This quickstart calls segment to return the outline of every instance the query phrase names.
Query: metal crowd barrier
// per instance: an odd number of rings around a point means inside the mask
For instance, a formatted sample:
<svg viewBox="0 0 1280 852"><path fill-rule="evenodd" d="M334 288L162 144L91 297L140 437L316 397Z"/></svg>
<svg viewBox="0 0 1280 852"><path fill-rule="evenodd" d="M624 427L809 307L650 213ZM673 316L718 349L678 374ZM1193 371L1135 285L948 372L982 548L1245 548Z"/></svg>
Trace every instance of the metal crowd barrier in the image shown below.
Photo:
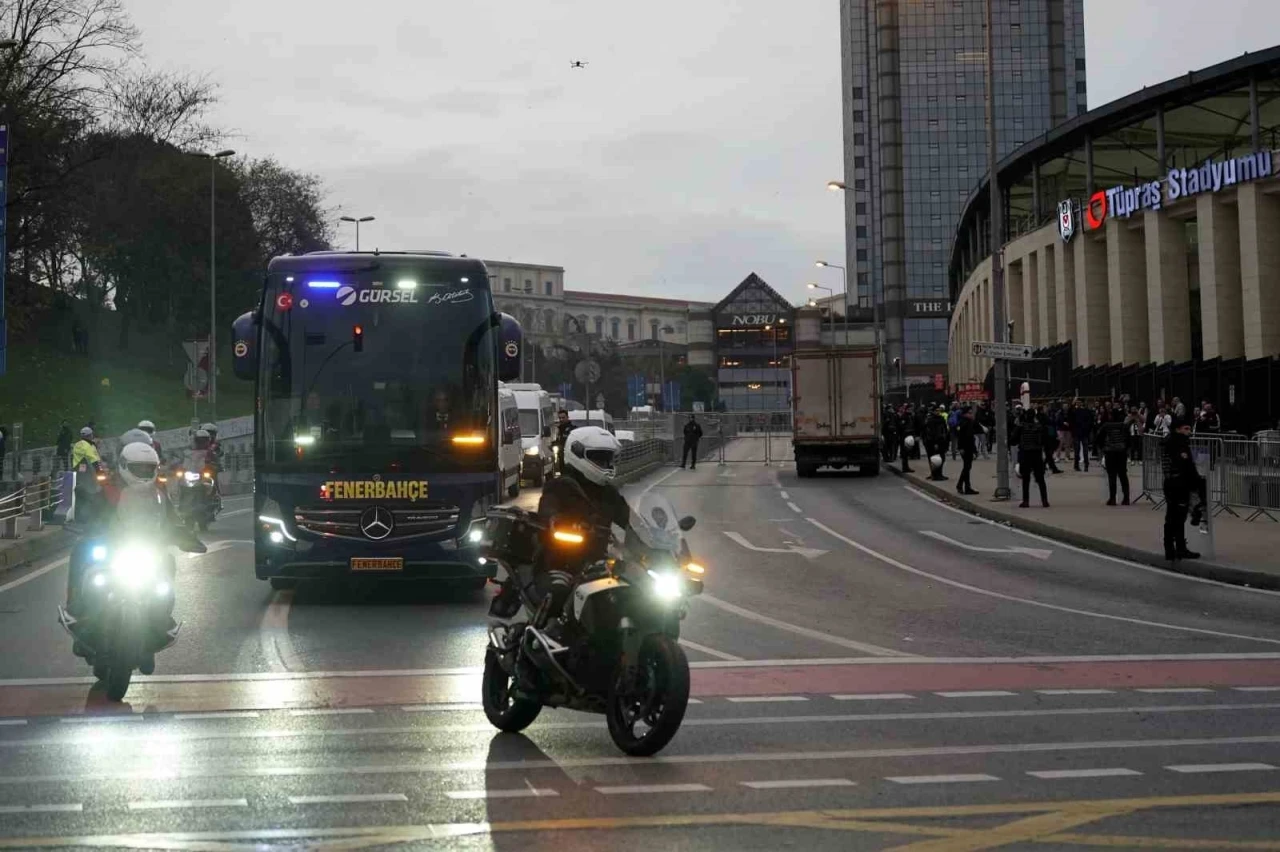
<svg viewBox="0 0 1280 852"><path fill-rule="evenodd" d="M1251 438L1192 435L1191 440L1192 453L1198 468L1206 480L1208 501L1214 516L1227 512L1236 517L1241 516L1237 509L1251 512L1244 520L1249 523L1263 516L1274 522L1280 521L1280 442L1263 437ZM1148 434L1142 437L1142 491L1137 500L1145 498L1153 502L1153 508L1160 508L1165 502L1163 492L1163 437Z"/></svg>
<svg viewBox="0 0 1280 852"><path fill-rule="evenodd" d="M632 477L654 465L663 463L669 458L671 450L671 441L658 439L648 439L635 442L622 447L615 469L616 476L622 480Z"/></svg>
<svg viewBox="0 0 1280 852"><path fill-rule="evenodd" d="M1141 437L1142 491L1133 503L1139 502L1145 498L1153 504L1153 509L1158 509L1166 503L1163 492L1163 440L1161 436L1144 433Z"/></svg>

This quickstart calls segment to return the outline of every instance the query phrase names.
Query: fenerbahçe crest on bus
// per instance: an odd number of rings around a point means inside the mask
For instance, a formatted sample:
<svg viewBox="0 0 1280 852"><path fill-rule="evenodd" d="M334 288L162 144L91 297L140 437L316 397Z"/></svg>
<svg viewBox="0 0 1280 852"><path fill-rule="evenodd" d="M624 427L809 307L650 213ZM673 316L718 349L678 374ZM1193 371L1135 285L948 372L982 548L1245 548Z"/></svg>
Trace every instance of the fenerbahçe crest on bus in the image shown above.
<svg viewBox="0 0 1280 852"><path fill-rule="evenodd" d="M378 480L342 480L325 482L321 488L321 498L329 501L352 500L363 500L414 501L428 499L428 480L408 480L388 481Z"/></svg>

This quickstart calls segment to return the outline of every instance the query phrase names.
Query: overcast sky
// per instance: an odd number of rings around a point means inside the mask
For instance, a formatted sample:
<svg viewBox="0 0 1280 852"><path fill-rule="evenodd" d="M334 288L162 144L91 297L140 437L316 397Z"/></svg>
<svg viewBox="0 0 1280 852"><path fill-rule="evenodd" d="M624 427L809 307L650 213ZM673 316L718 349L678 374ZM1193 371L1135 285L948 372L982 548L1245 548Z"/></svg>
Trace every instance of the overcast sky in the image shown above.
<svg viewBox="0 0 1280 852"><path fill-rule="evenodd" d="M843 257L842 202L823 185L842 175L838 0L649 0L646 4L616 0L226 0L200 4L170 0L126 0L152 66L205 73L220 86L215 123L232 131L231 147L253 156L271 155L324 178L335 213L378 217L361 231L363 247L440 249L488 258L563 265L569 288L717 301L754 270L785 295L799 302L808 280L839 287L838 271L813 269L814 259ZM1280 1L1266 0L1085 0L1089 102L1093 108L1144 86L1274 43L1280 30ZM345 225L338 245L351 245L351 226ZM590 62L584 70L569 69L574 58Z"/></svg>

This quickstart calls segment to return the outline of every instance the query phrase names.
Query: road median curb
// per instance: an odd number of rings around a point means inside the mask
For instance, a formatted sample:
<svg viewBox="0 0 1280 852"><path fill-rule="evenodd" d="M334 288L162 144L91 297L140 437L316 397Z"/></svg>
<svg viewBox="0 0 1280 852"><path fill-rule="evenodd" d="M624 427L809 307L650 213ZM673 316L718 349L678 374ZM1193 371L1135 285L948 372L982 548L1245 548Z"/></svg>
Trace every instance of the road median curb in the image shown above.
<svg viewBox="0 0 1280 852"><path fill-rule="evenodd" d="M0 576L38 560L70 548L77 538L59 527L47 527L44 531L32 534L28 537L19 538L8 546L0 548Z"/></svg>
<svg viewBox="0 0 1280 852"><path fill-rule="evenodd" d="M1182 560L1172 563L1164 559L1162 554L1065 529L1031 519L1003 514L928 481L913 478L886 464L885 469L935 498L979 517L1084 549L1146 565L1170 572L1242 586L1280 591L1280 575L1202 560Z"/></svg>

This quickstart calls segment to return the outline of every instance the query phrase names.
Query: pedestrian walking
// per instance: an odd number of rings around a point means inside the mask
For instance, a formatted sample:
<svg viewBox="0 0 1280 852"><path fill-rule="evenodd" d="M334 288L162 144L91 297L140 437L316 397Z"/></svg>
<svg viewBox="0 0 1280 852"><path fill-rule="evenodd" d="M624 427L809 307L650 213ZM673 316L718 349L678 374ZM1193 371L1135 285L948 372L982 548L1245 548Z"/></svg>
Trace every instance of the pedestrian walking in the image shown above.
<svg viewBox="0 0 1280 852"><path fill-rule="evenodd" d="M695 469L698 457L698 444L703 434L702 426L696 421L696 415L691 413L683 429L683 443L682 458L680 468L685 468L687 462L691 462L690 469Z"/></svg>
<svg viewBox="0 0 1280 852"><path fill-rule="evenodd" d="M1122 505L1130 505L1130 485L1127 470L1127 445L1128 439L1126 419L1122 410L1118 408L1111 410L1108 420L1099 429L1099 438L1103 452L1103 463L1107 475L1109 495L1106 505L1116 506L1117 481L1119 481L1123 495Z"/></svg>
<svg viewBox="0 0 1280 852"><path fill-rule="evenodd" d="M962 463L962 470L957 482L957 493L970 496L980 494L977 490L973 489L970 478L973 461L977 453L977 435L981 427L976 421L973 410L966 406L962 411L957 427L957 443Z"/></svg>
<svg viewBox="0 0 1280 852"><path fill-rule="evenodd" d="M1041 415L1041 421L1044 425L1045 445L1045 461L1047 469L1054 474L1059 474L1063 472L1057 465L1055 458L1059 445L1058 430L1047 415Z"/></svg>
<svg viewBox="0 0 1280 852"><path fill-rule="evenodd" d="M1043 507L1050 507L1045 479L1044 451L1043 447L1045 428L1034 410L1027 409L1022 412L1021 418L1015 430L1015 437L1018 448L1018 462L1022 484L1022 495L1021 508L1028 508L1030 480L1034 478L1039 490Z"/></svg>
<svg viewBox="0 0 1280 852"><path fill-rule="evenodd" d="M72 444L72 433L67 420L63 419L56 439L54 467L63 472L70 469L70 455Z"/></svg>
<svg viewBox="0 0 1280 852"><path fill-rule="evenodd" d="M1200 496L1200 507L1204 507L1205 483L1196 466L1191 453L1190 435L1192 426L1188 420L1175 420L1174 429L1163 441L1163 487L1166 504L1163 539L1166 560L1197 559L1201 554L1189 550L1186 539L1185 527L1193 494Z"/></svg>
<svg viewBox="0 0 1280 852"><path fill-rule="evenodd" d="M912 472L909 462L917 447L915 419L908 403L902 407L899 419L899 432L901 436L902 446L901 450L902 472L907 475Z"/></svg>
<svg viewBox="0 0 1280 852"><path fill-rule="evenodd" d="M947 420L948 415L946 409L942 406L938 406L932 416L928 417L924 436L931 473L930 479L934 481L943 481L947 479L943 472L950 436L950 430Z"/></svg>
<svg viewBox="0 0 1280 852"><path fill-rule="evenodd" d="M1143 427L1143 420L1139 409L1131 407L1125 420L1127 436L1128 457L1130 463L1139 463L1141 459L1141 447Z"/></svg>
<svg viewBox="0 0 1280 852"><path fill-rule="evenodd" d="M1084 405L1077 405L1072 411L1072 435L1075 446L1074 469L1080 472L1082 463L1084 472L1089 471L1090 455L1090 442L1096 418L1091 408Z"/></svg>
<svg viewBox="0 0 1280 852"><path fill-rule="evenodd" d="M891 405L886 405L883 412L881 429L882 433L882 459L884 463L890 463L895 459L900 441L898 434L899 428L899 419Z"/></svg>

